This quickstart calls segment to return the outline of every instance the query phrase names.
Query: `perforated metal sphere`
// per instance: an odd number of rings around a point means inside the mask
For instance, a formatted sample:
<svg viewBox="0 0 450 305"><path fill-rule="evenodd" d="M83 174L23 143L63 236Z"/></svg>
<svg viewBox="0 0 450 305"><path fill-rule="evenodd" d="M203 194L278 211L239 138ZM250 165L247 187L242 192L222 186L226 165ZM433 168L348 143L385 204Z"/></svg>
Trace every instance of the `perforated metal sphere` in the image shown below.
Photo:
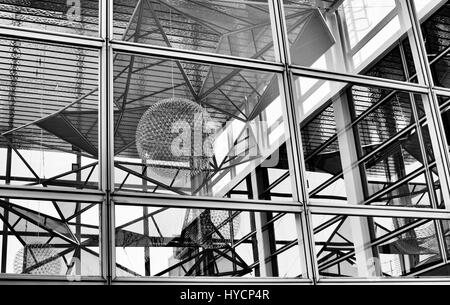
<svg viewBox="0 0 450 305"><path fill-rule="evenodd" d="M236 215L232 220L233 221L226 221L228 222L218 229L221 234L224 238L228 240L231 239L231 232L233 232L233 237L235 238L239 231L240 227L240 215ZM230 215L231 214L227 211L211 210L210 215L211 221L217 228L227 220L229 219Z"/></svg>
<svg viewBox="0 0 450 305"><path fill-rule="evenodd" d="M173 177L178 171L178 177L194 176L208 169L212 154L211 149L208 149L208 145L204 145L206 139L214 133L209 129L210 119L207 111L198 104L186 99L180 98L170 98L156 103L147 110L142 117L137 127L136 136L136 145L138 153L142 160L146 161L149 166L150 171L162 177Z"/></svg>
<svg viewBox="0 0 450 305"><path fill-rule="evenodd" d="M34 245L28 245L20 249L16 254L14 262L14 272L17 274L21 274L25 272L28 274L39 275L59 275L61 271L62 267L62 258L60 257L53 259L46 263L43 262L51 258L57 257L58 253L54 248L49 245L43 244L36 244ZM32 267L42 264L40 263L45 263L41 266L34 268ZM28 271L26 270L32 268Z"/></svg>
<svg viewBox="0 0 450 305"><path fill-rule="evenodd" d="M187 223L192 223L194 219L198 218L200 225L197 232L195 229L190 232L189 239L196 241L202 241L202 247L207 248L220 248L226 246L230 241L231 237L236 238L237 235L240 229L240 215L235 215L230 222L230 216L234 214L232 211L231 215L228 211L218 210L198 210L194 209L189 211L187 219ZM220 236L216 231L215 229L220 232Z"/></svg>

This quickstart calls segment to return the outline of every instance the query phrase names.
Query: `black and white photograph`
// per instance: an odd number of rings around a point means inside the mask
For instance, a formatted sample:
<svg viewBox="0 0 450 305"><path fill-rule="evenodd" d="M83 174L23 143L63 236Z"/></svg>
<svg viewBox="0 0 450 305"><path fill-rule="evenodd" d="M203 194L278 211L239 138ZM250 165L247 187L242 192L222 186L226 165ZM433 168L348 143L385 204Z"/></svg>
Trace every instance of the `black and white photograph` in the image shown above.
<svg viewBox="0 0 450 305"><path fill-rule="evenodd" d="M369 285L450 285L450 1L444 0L0 0L0 285L146 286L152 289L175 289L167 295L180 304L268 304L284 293L276 289L298 290L300 286Z"/></svg>

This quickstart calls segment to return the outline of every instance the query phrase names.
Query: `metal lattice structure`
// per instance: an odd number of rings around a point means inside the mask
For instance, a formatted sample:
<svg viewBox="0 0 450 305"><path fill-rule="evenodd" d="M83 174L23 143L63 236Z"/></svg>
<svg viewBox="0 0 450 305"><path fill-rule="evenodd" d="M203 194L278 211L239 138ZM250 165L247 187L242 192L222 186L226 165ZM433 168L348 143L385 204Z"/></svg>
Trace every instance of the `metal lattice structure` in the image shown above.
<svg viewBox="0 0 450 305"><path fill-rule="evenodd" d="M212 277L279 278L306 284L347 280L434 277L448 278L450 183L448 141L450 137L448 80L449 4L430 4L418 10L412 1L400 0L378 7L375 0L356 1L252 0L120 0L44 1L0 1L0 248L0 275L14 273L26 280L47 276L60 280L75 275L100 283L124 282L138 276L150 282L156 277ZM176 142L184 126L191 130L188 150L178 155L182 142ZM387 27L398 21L396 32Z"/></svg>

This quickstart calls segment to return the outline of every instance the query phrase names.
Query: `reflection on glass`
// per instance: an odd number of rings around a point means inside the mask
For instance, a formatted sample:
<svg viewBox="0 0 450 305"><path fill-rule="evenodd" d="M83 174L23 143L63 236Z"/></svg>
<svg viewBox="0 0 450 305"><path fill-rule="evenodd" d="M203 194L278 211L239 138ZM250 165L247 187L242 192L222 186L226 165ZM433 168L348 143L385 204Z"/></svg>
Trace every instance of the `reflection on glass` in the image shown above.
<svg viewBox="0 0 450 305"><path fill-rule="evenodd" d="M302 140L305 157L308 185L310 192L311 198L329 200L342 200L346 201L345 187L343 186L344 180L340 179L335 183L319 191L316 190L321 187L323 182L328 181L333 178L342 173L342 168L340 152L337 136L337 131L333 104L331 104L311 120L302 126Z"/></svg>
<svg viewBox="0 0 450 305"><path fill-rule="evenodd" d="M358 109L361 104L365 104L369 100L370 104L381 103L377 108L372 111L356 125L358 132L360 142L363 149L363 155L374 150L381 144L387 141L406 128L414 124L415 120L411 106L411 98L410 94L404 92L391 94L379 100L372 92L377 92L380 90L368 88L368 90L356 92L354 88L353 102Z"/></svg>
<svg viewBox="0 0 450 305"><path fill-rule="evenodd" d="M450 45L450 41L448 37L448 32L450 15L450 11L448 7L448 2L422 24L422 30L424 37L425 44L428 57L431 67L433 73L433 77L435 85L450 88L450 80L447 72L449 67L448 48ZM427 5L431 7L437 4L431 3ZM430 2L437 2L435 1L427 1Z"/></svg>
<svg viewBox="0 0 450 305"><path fill-rule="evenodd" d="M285 116L284 101L280 94L278 74L198 64L191 62L171 61L157 58L132 56L118 53L115 58L115 90L114 94L116 189L120 190L187 195L225 197L253 172L258 171L258 180L244 186L251 190L252 184L259 189L254 198L270 200L271 196L267 191L278 175L289 181L289 166L286 142L289 138L286 134L284 120ZM289 188L277 189L277 193L292 194ZM272 168L280 171L271 173Z"/></svg>
<svg viewBox="0 0 450 305"><path fill-rule="evenodd" d="M290 49L292 64L326 70L362 74L385 78L407 81L414 75L414 64L408 55L412 52L407 40L388 54L384 55L410 27L410 23L407 19L402 17L404 8L396 0L348 0L336 2L330 1L315 1L283 0L288 41ZM384 59L373 66L373 61L382 55ZM405 67L409 68L410 75L405 75ZM405 52L406 58L402 58L401 52Z"/></svg>
<svg viewBox="0 0 450 305"><path fill-rule="evenodd" d="M188 276L205 277L209 276L218 277L302 277L302 262L296 236L294 215L271 213L260 213L236 211L193 209L117 206L116 217L116 254L118 275L126 277L141 276L181 277ZM257 230L261 231L264 242L259 241ZM265 255L264 259L258 257L261 253ZM266 267L259 266L263 260Z"/></svg>
<svg viewBox="0 0 450 305"><path fill-rule="evenodd" d="M99 25L99 0L59 0L47 1L43 0L31 1L18 0L16 1L0 0L0 24L50 31L89 36L97 36Z"/></svg>
<svg viewBox="0 0 450 305"><path fill-rule="evenodd" d="M443 209L445 208L445 204L442 189L436 166L431 169L431 173L433 184L433 186L436 196L437 203L438 207Z"/></svg>
<svg viewBox="0 0 450 305"><path fill-rule="evenodd" d="M420 208L433 208L430 198L433 195L429 192L425 175L419 175L419 176L397 186L392 189L387 189L394 184L390 183L374 181L369 181L369 192L375 193L376 192L383 193L369 203L372 205L389 206L415 207Z"/></svg>
<svg viewBox="0 0 450 305"><path fill-rule="evenodd" d="M428 125L425 125L421 127L422 136L424 141L424 145L425 151L427 158L428 162L431 163L434 161L435 161L435 156L431 140L431 138Z"/></svg>
<svg viewBox="0 0 450 305"><path fill-rule="evenodd" d="M296 100L300 115L302 141L306 166L309 195L313 202L322 203L389 205L428 207L434 207L434 198L430 199L430 184L425 172L430 173L429 165L435 160L427 125L424 121L424 96L403 91L298 77L294 80ZM422 123L421 133L417 133L417 121ZM408 180L400 186L395 185L402 180ZM320 88L328 88L324 95ZM346 179L353 182L346 184Z"/></svg>
<svg viewBox="0 0 450 305"><path fill-rule="evenodd" d="M450 143L450 112L447 105L447 107L444 109L446 110L442 112L442 119L448 143ZM441 97L440 99L445 101L445 103L447 102L448 98L446 97Z"/></svg>
<svg viewBox="0 0 450 305"><path fill-rule="evenodd" d="M0 236L2 240L2 258L1 273L38 275L43 276L66 276L69 281L75 279L75 276L100 276L99 231L99 205L95 203L83 202L37 201L3 198L0 201Z"/></svg>
<svg viewBox="0 0 450 305"><path fill-rule="evenodd" d="M442 1L440 0L413 0L417 12L419 17L421 18L423 17L432 10L436 8L438 6L442 5Z"/></svg>
<svg viewBox="0 0 450 305"><path fill-rule="evenodd" d="M374 185L378 183L385 184L381 189L388 187L392 184L404 178L419 169L423 167L423 159L417 137L417 133L414 129L404 137L384 149L373 154L364 164L364 168L367 175L369 185L373 183ZM378 191L378 190L375 186L373 190L369 190L369 194L371 195Z"/></svg>
<svg viewBox="0 0 450 305"><path fill-rule="evenodd" d="M0 182L6 184L37 186L56 186L82 189L86 188L97 189L98 183L98 52L93 50L36 43L20 40L0 39L0 128Z"/></svg>
<svg viewBox="0 0 450 305"><path fill-rule="evenodd" d="M443 262L437 236L436 223L432 220L421 219L366 217L313 215L313 221L315 229L315 236L316 252L321 276L325 278L379 278L440 276L438 274L433 274L428 270Z"/></svg>
<svg viewBox="0 0 450 305"><path fill-rule="evenodd" d="M114 31L116 39L140 43L220 54L263 60L274 61L274 49L269 11L269 6L267 0L247 1L220 0L216 1L198 0L154 0L136 1L114 0Z"/></svg>
<svg viewBox="0 0 450 305"><path fill-rule="evenodd" d="M448 105L449 101L450 103L450 98L445 96L438 96L438 99L439 105Z"/></svg>

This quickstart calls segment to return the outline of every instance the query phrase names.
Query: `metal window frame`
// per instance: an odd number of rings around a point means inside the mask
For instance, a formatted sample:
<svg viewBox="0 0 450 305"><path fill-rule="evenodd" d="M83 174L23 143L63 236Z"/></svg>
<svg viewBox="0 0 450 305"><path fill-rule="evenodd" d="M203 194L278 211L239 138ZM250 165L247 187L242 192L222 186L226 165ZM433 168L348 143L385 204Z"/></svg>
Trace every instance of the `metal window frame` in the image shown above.
<svg viewBox="0 0 450 305"><path fill-rule="evenodd" d="M0 25L1 36L39 42L94 49L100 51L99 60L99 114L100 122L99 135L102 151L99 155L100 173L100 191L72 190L52 187L42 188L7 186L0 186L0 196L21 199L55 199L65 201L77 200L102 203L101 232L101 250L102 278L81 278L81 283L132 284L196 284L203 285L207 283L240 284L326 284L373 283L377 284L402 283L450 283L450 277L443 279L370 279L332 280L320 278L314 248L313 230L311 220L311 214L322 214L365 216L416 217L439 220L450 220L450 210L417 209L362 206L354 206L319 203L306 196L304 160L299 123L292 91L292 84L295 76L299 76L331 81L386 88L428 95L433 107L437 107L437 95L450 96L450 89L435 87L431 76L427 70L428 61L422 49L417 59L423 63L419 72L425 75L426 83L422 85L359 75L326 71L292 65L288 47L282 0L269 0L271 22L273 26L274 41L279 57L279 62L267 62L230 56L147 45L115 40L113 36L113 1L99 0L99 37L91 37ZM293 203L253 200L241 200L152 195L121 192L114 192L114 159L112 155L114 139L114 120L112 108L113 70L113 52L189 61L276 73L282 75L283 87L288 115L288 122L292 145L291 150L293 167L292 171L295 183ZM235 210L284 212L297 214L297 226L302 233L298 241L304 241L304 248L308 279L299 280L281 279L227 279L221 280L206 278L189 279L181 278L168 279L150 278L134 279L115 277L114 238L114 203L155 206L205 208ZM63 283L67 279L27 277L8 275L0 275L0 282L54 282ZM420 25L414 5L408 0L401 0L408 9L408 14L413 22L414 39L418 45L424 47L420 34ZM434 152L443 164L448 164L449 154L442 149ZM434 116L429 121L432 126L441 126L438 118ZM450 181L450 171L444 171L444 181ZM450 193L448 186L443 192ZM443 144L433 144L442 148ZM438 130L441 137L443 130Z"/></svg>

